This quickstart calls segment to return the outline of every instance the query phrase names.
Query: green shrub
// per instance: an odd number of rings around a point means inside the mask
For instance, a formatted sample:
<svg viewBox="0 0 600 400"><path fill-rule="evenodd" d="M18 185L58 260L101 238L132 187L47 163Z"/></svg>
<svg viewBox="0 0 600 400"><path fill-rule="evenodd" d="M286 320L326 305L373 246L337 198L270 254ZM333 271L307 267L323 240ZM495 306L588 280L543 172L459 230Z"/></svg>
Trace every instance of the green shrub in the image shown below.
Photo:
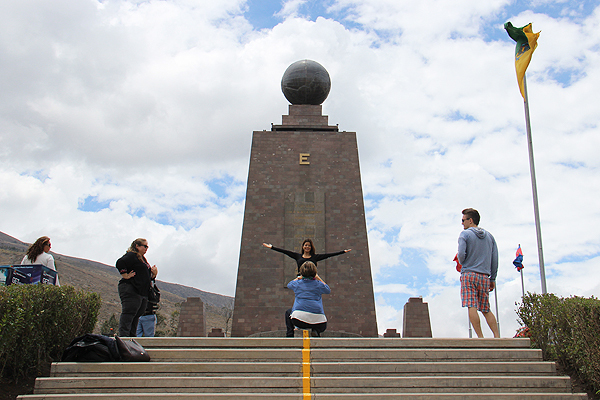
<svg viewBox="0 0 600 400"><path fill-rule="evenodd" d="M529 328L532 346L541 349L545 360L557 361L566 368L568 372L587 384L591 390L596 391L600 390L600 300L593 297L589 298L574 297L560 298L552 294L541 295L528 293L524 298L517 311L520 323Z"/></svg>
<svg viewBox="0 0 600 400"><path fill-rule="evenodd" d="M85 333L90 333L94 329L101 303L99 294L80 291L71 286L39 285L12 285L0 288L0 376L7 378L34 377L47 371L51 362L60 360L63 351L74 338Z"/></svg>
<svg viewBox="0 0 600 400"><path fill-rule="evenodd" d="M101 325L100 330L101 334L107 336L113 337L118 331L119 320L117 319L115 314L113 313L109 319L104 321Z"/></svg>

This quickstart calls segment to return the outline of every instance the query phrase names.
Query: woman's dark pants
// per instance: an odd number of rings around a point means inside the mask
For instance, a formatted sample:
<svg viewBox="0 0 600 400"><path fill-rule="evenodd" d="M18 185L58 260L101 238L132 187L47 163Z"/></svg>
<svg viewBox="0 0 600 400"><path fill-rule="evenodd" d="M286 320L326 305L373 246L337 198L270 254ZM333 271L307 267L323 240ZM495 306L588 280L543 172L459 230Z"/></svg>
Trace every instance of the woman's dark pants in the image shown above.
<svg viewBox="0 0 600 400"><path fill-rule="evenodd" d="M121 337L136 337L136 333L139 317L143 315L146 309L147 303L147 297L142 296L137 293L132 285L124 282L119 282L118 287L118 291L122 306L122 310L119 322L119 330L118 335Z"/></svg>
<svg viewBox="0 0 600 400"><path fill-rule="evenodd" d="M293 309L288 309L285 313L286 333L286 337L294 337L294 328L297 327L301 329L311 329L315 336L320 337L320 334L325 331L327 326L327 322L316 324L311 324L295 319L290 318Z"/></svg>

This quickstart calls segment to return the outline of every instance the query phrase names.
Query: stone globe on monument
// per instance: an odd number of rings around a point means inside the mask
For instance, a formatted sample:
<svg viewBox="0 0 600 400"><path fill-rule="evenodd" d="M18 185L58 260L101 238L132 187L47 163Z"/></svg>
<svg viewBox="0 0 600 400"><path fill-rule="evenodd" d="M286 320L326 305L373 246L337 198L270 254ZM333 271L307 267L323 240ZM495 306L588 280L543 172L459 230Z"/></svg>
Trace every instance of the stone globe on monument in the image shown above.
<svg viewBox="0 0 600 400"><path fill-rule="evenodd" d="M285 72L282 78L281 85L282 91L286 99L293 105L319 105L323 103L329 94L331 87L331 82L330 77L326 69L320 64L311 60L301 60L290 65Z"/></svg>

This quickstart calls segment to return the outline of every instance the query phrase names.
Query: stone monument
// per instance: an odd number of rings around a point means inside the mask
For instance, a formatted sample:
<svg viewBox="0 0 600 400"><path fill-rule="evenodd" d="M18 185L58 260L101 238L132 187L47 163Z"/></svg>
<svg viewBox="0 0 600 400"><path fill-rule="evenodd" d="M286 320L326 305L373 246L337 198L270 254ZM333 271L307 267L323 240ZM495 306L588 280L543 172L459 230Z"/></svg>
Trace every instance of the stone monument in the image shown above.
<svg viewBox="0 0 600 400"><path fill-rule="evenodd" d="M198 297L188 297L181 305L181 307L177 332L177 336L182 337L206 337L206 325L204 316L205 314L205 306L202 300Z"/></svg>
<svg viewBox="0 0 600 400"><path fill-rule="evenodd" d="M354 132L340 132L337 126L328 125L328 117L322 115L322 103L328 96L331 85L329 74L319 63L304 59L293 64L285 71L281 84L283 93L290 103L288 115L282 115L282 125L272 125L270 131L255 131L253 134L233 317L232 337L280 333L282 337L285 330L284 312L293 305L294 293L285 286L296 276L297 265L291 258L262 246L263 242L300 253L300 244L306 238L312 238L317 253L328 253L352 248L348 253L319 262L318 273L331 288L331 295L323 295L323 303L328 322L326 334L343 336L348 333L372 338L377 336L375 309L356 136Z"/></svg>
<svg viewBox="0 0 600 400"><path fill-rule="evenodd" d="M405 338L413 337L428 338L432 338L432 333L428 308L428 303L423 302L422 297L411 297L405 305L403 315L403 332L402 336Z"/></svg>

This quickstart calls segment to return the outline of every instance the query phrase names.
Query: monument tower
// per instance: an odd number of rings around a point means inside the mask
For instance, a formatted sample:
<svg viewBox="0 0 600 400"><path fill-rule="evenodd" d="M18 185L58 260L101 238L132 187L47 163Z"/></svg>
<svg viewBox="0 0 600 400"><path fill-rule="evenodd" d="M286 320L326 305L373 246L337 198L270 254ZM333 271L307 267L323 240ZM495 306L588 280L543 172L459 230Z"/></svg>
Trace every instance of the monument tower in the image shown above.
<svg viewBox="0 0 600 400"><path fill-rule="evenodd" d="M275 331L285 331L284 311L293 305L294 293L285 286L296 277L297 265L291 258L262 246L263 241L296 252L301 252L300 245L305 238L312 238L317 253L328 253L348 249L353 251L319 262L318 273L331 288L331 295L323 295L323 302L328 325L325 335L344 332L369 337L377 336L376 318L356 136L354 132L340 132L337 126L328 125L328 117L322 115L322 103L327 98L331 86L329 74L320 64L309 60L303 60L292 64L285 72L281 83L283 93L290 103L288 115L282 115L282 125L272 125L271 131L255 131L253 134L233 317L232 336L247 336Z"/></svg>

